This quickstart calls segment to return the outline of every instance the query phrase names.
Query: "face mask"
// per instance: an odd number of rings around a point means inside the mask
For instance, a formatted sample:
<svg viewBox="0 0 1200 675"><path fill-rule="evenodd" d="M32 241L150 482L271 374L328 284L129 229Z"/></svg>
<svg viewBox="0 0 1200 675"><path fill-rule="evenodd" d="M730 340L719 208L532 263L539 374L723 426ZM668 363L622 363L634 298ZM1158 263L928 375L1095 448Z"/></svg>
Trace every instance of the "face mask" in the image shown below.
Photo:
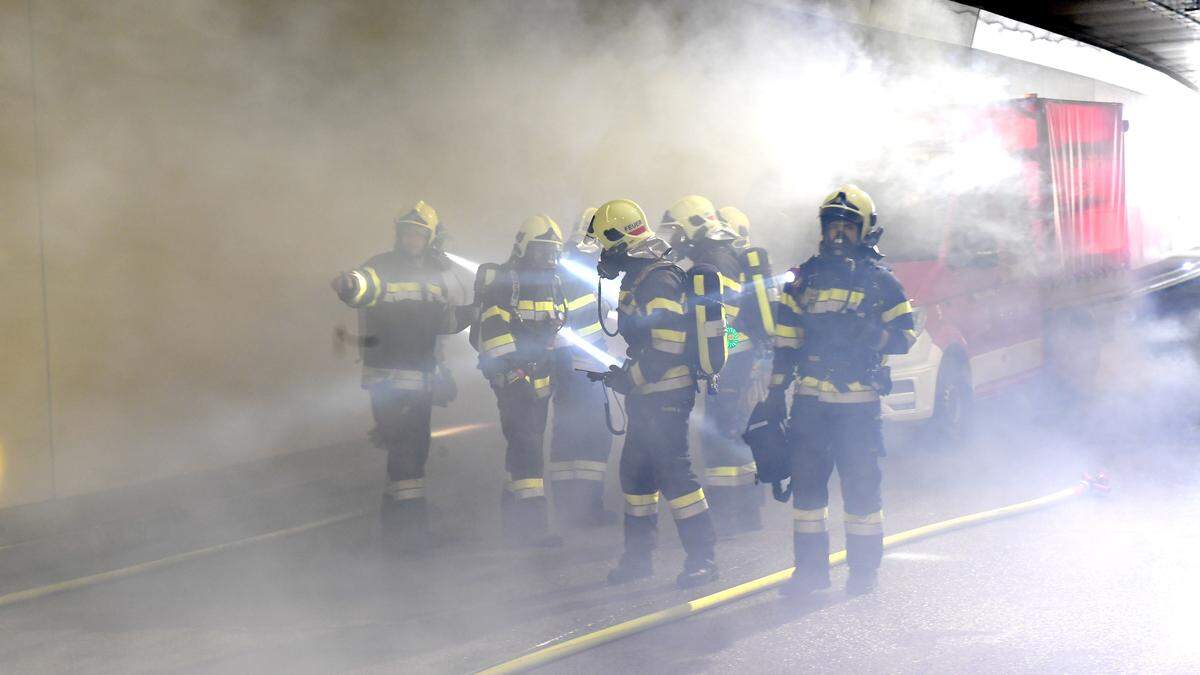
<svg viewBox="0 0 1200 675"><path fill-rule="evenodd" d="M601 255L596 267L598 275L603 278L611 280L617 278L622 272L622 264L625 256L623 252L617 253L618 252L603 251Z"/></svg>

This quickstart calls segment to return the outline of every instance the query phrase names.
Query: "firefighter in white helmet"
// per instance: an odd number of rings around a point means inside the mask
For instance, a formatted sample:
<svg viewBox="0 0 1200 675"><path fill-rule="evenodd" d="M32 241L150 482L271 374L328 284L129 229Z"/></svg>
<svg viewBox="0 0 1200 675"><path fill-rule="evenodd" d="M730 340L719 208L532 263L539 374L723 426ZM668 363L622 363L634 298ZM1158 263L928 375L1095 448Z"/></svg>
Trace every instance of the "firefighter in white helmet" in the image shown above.
<svg viewBox="0 0 1200 675"><path fill-rule="evenodd" d="M431 405L446 405L453 396L454 387L448 371L438 361L437 336L461 331L471 320L457 283L447 283L451 265L444 254L430 246L440 231L437 211L421 200L395 220L395 245L393 250L375 256L357 268L336 276L331 285L341 300L359 311L361 356L363 364L362 387L370 393L375 424L371 440L387 451L388 483L381 506L381 531L385 548L395 551L419 552L429 544L424 478L430 443Z"/></svg>
<svg viewBox="0 0 1200 675"><path fill-rule="evenodd" d="M651 553L656 541L659 495L667 501L686 554L684 568L677 578L677 585L687 588L714 581L718 576L714 553L715 535L704 491L692 471L688 448L688 419L695 402L696 382L686 349L689 326L684 272L664 258L669 248L650 228L643 211L634 201L620 199L604 203L593 217L588 233L602 249L596 272L610 280L623 273L620 292L618 330L627 343L629 357L622 368L613 367L606 384L626 396L628 426L620 462L620 479L625 498L625 550L618 565L609 574L609 583L622 583L652 575Z"/></svg>
<svg viewBox="0 0 1200 675"><path fill-rule="evenodd" d="M774 424L780 423L787 413L786 390L795 386L784 446L791 455L791 486L793 502L795 572L784 593L800 595L829 586L828 481L836 466L842 486L849 575L845 591L853 596L874 590L882 554L883 530L879 457L883 455L879 397L891 391L890 373L883 363L887 354L905 354L916 340L912 309L899 281L879 261L882 256L876 247L882 233L873 200L855 184L837 187L818 208L822 236L818 254L794 270L794 280L784 287L780 303L771 390L765 405Z"/></svg>
<svg viewBox="0 0 1200 675"><path fill-rule="evenodd" d="M505 463L508 474L501 496L501 514L504 537L510 544L532 546L557 546L562 539L550 533L544 482L543 449L554 366L556 337L567 320L566 299L557 268L564 240L559 226L549 216L537 215L522 222L508 262L482 265L476 275L476 296L481 308L477 335L471 336L480 353L479 368L490 383L497 398L502 432L506 441Z"/></svg>

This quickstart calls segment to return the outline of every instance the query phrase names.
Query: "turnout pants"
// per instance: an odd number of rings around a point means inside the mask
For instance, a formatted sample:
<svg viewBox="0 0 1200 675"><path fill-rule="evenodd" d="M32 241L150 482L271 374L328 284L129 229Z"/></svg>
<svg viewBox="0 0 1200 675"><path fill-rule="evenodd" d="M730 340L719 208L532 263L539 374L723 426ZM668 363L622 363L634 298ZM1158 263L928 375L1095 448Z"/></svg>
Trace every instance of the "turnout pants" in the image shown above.
<svg viewBox="0 0 1200 675"><path fill-rule="evenodd" d="M543 476L543 446L547 420L550 390L548 385L539 393L530 379L523 379L495 389L502 431L506 444L505 465L508 475L501 498L501 512L503 531L505 539L519 544L538 539L548 532L548 518Z"/></svg>
<svg viewBox="0 0 1200 675"><path fill-rule="evenodd" d="M750 382L755 362L755 352L748 350L730 356L720 374L718 394L706 396L698 435L706 468L704 484L707 497L718 525L754 529L761 526L759 515L763 494L755 482L756 468L749 448L741 438L748 420L749 410L743 399Z"/></svg>
<svg viewBox="0 0 1200 675"><path fill-rule="evenodd" d="M567 348L555 350L555 361L550 460L548 472L557 514L567 522L578 525L599 522L603 511L604 480L612 444L612 436L605 423L603 412L605 394L602 384L589 381L584 373L575 371L574 349Z"/></svg>
<svg viewBox="0 0 1200 675"><path fill-rule="evenodd" d="M382 499L380 518L382 534L386 543L403 548L418 548L424 545L428 527L428 519L425 495L424 475L430 447L431 397L428 392L395 389L387 386L380 386L369 389L375 425L372 441L387 452L387 470L389 482Z"/></svg>
<svg viewBox="0 0 1200 675"><path fill-rule="evenodd" d="M810 396L795 396L788 433L789 443L793 450L792 478L793 492L794 553L797 573L827 579L829 547L828 520L828 482L836 466L843 494L845 516L847 563L851 570L872 572L879 567L882 553L881 471L878 458L883 452L879 402L863 403L823 403Z"/></svg>
<svg viewBox="0 0 1200 675"><path fill-rule="evenodd" d="M628 426L620 462L620 479L625 498L624 532L626 556L648 559L656 542L659 494L667 500L690 566L713 562L715 535L704 491L692 471L688 448L688 418L694 405L695 393L690 389L643 395L632 394L626 398Z"/></svg>

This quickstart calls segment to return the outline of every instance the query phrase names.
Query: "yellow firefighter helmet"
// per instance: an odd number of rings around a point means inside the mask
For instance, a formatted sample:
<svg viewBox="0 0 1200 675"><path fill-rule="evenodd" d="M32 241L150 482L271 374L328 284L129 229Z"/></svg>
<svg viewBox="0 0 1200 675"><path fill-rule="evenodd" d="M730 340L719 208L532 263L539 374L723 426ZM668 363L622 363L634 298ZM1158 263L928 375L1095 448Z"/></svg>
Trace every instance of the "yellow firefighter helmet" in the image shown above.
<svg viewBox="0 0 1200 675"><path fill-rule="evenodd" d="M439 220L436 211L421 199L407 212L396 218L395 226L408 225L415 226L428 230L428 241L433 242L438 232Z"/></svg>
<svg viewBox="0 0 1200 675"><path fill-rule="evenodd" d="M865 191L853 184L844 184L838 187L823 200L819 210L819 219L823 228L825 223L840 219L859 224L860 229L860 242L868 246L875 246L882 231L877 224L877 214L874 201Z"/></svg>
<svg viewBox="0 0 1200 675"><path fill-rule="evenodd" d="M654 233L648 226L646 215L640 206L632 200L618 199L607 202L598 208L590 221L587 233L605 251L613 250L623 245L629 250L654 237Z"/></svg>
<svg viewBox="0 0 1200 675"><path fill-rule="evenodd" d="M739 239L739 243L744 246L749 244L749 240L750 222L746 214L736 207L732 206L727 206L719 209L717 213L720 220L730 229L736 233Z"/></svg>
<svg viewBox="0 0 1200 675"><path fill-rule="evenodd" d="M714 204L706 198L696 195L690 195L680 199L665 212L662 219L662 224L670 228L678 227L690 241L696 241L701 239L732 240L736 238L735 232L719 220Z"/></svg>
<svg viewBox="0 0 1200 675"><path fill-rule="evenodd" d="M560 228L556 222L547 215L539 214L525 220L518 229L513 250L513 254L518 257L525 257L530 243L537 242L544 242L552 245L560 252L563 244L563 236Z"/></svg>
<svg viewBox="0 0 1200 675"><path fill-rule="evenodd" d="M588 236L588 229L594 216L598 209L595 207L588 207L582 211L577 222L572 230L567 242L574 245L577 250L583 253L592 254L597 253L601 250L595 240Z"/></svg>

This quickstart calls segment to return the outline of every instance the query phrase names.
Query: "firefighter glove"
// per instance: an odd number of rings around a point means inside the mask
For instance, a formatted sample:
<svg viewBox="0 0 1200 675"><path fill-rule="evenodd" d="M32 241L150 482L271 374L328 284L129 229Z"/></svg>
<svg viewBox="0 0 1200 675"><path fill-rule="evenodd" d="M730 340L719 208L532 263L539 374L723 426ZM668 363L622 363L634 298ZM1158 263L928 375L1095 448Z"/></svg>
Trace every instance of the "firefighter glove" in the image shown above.
<svg viewBox="0 0 1200 675"><path fill-rule="evenodd" d="M613 365L610 369L604 380L606 385L615 392L619 394L626 395L633 390L635 385L629 372L623 368Z"/></svg>

